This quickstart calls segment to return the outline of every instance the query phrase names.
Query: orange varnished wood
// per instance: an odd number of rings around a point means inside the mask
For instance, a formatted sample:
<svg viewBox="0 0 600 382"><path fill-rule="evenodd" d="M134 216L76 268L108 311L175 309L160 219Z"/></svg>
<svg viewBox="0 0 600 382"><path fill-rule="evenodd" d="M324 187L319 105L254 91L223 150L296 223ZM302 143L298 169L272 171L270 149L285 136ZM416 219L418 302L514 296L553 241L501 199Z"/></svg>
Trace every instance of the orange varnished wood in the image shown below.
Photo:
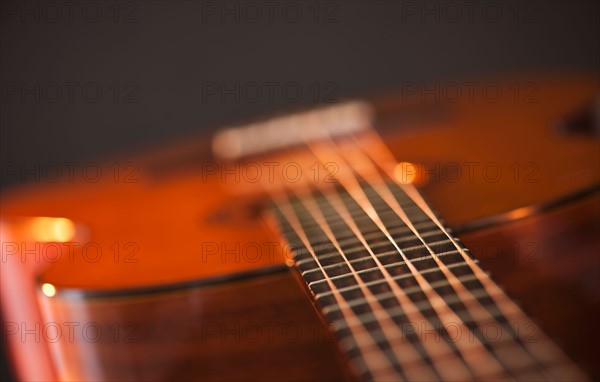
<svg viewBox="0 0 600 382"><path fill-rule="evenodd" d="M157 293L135 297L90 299L57 299L47 305L55 322L65 322L79 316L75 342L59 341L51 345L62 360L60 374L67 379L140 380L329 380L353 379L346 372L344 360L335 352L333 342L325 327L318 319L305 296L287 271L258 279L205 288L192 288L166 293ZM461 236L465 243L495 277L555 341L592 377L598 378L597 343L588 340L599 336L596 320L600 302L599 260L595 255L600 249L598 234L600 227L600 198L595 196L547 213ZM83 326L91 323L101 327L103 334L97 342L83 341ZM81 313L84 309L88 318L84 320Z"/></svg>
<svg viewBox="0 0 600 382"><path fill-rule="evenodd" d="M555 339L568 355L573 359L596 381L600 376L600 368L597 362L600 353L596 339L600 337L597 321L600 310L600 230L600 197L596 195L556 210L499 226L461 235L463 241L491 272L495 279L506 288L508 294L515 298L528 314L539 322L542 330Z"/></svg>
<svg viewBox="0 0 600 382"><path fill-rule="evenodd" d="M243 187L243 183L231 182L232 177L207 176L201 174L202 165L197 160L210 161L208 153L194 156L193 167L187 170L181 165L172 170L168 163L182 164L174 156L177 150L169 148L150 156L146 155L130 160L140 165L139 183L115 183L108 167L100 182L41 186L5 194L2 199L2 213L7 220L12 216L63 216L82 223L89 231L89 240L99 244L104 254L98 262L89 262L78 252L72 259L64 256L44 272L43 279L60 287L91 288L117 288L166 283L219 275L281 263L285 252L277 237L265 227L261 220L252 218L239 194L233 200L227 189ZM600 172L600 157L597 140L578 136L570 137L560 136L553 127L569 112L590 100L599 84L588 77L540 81L537 103L516 103L508 96L492 104L480 99L455 105L435 120L412 121L412 126L397 125L398 115L408 114L415 105L408 105L397 97L384 98L379 103L379 126L392 150L400 160L423 164L420 168L443 168L449 164L477 163L475 176L470 180L466 167L457 182L443 175L431 177L422 191L451 226L557 197L597 183ZM122 247L131 241L139 250L136 263L116 262L110 247L116 243ZM491 162L503 171L498 181L488 181L480 170ZM181 158L189 158L191 148L206 148L206 139L196 145L182 143ZM537 169L532 178L523 166L533 162ZM517 182L510 167L518 164L521 173ZM232 259L236 249L243 255ZM213 255L202 255L208 247Z"/></svg>
<svg viewBox="0 0 600 382"><path fill-rule="evenodd" d="M516 101L510 96L503 97L497 102L487 102L481 98L475 98L473 102L464 102L450 105L445 104L440 117L420 124L413 122L415 126L387 141L399 160L423 164L420 168L435 170L437 165L441 169L429 177L429 183L422 188L423 193L452 227L475 219L485 217L515 208L549 200L587 186L598 184L600 180L600 146L597 138L576 135L570 136L561 135L557 127L566 116L589 103L597 94L599 86L597 77L567 78L550 76L545 78L523 77L501 83L504 90L511 89L511 84L536 83L539 89L532 98L535 102ZM380 107L380 113L389 115L394 103L393 99ZM382 120L381 129L394 131L394 118L389 117L389 122ZM462 165L463 175L456 179L454 170L456 164ZM493 168L500 168L502 172L497 179ZM473 169L473 177L469 177L468 161ZM487 178L483 172L486 165L489 171ZM515 163L520 171L515 177ZM431 111L440 106L434 104Z"/></svg>
<svg viewBox="0 0 600 382"><path fill-rule="evenodd" d="M2 194L2 220L8 224L23 216L64 216L84 226L80 247L91 240L103 250L98 262L87 261L78 248L72 256L62 256L59 261L38 263L39 281L51 283L60 290L110 290L115 291L217 277L283 263L286 250L254 209L254 196L228 192L231 183L200 173L202 162L209 161L206 137L127 159L140 165L139 183L115 182L111 175L103 177L101 182L46 185ZM306 332L323 331L323 327L287 272L261 281L248 281L228 286L195 288L128 298L72 300L60 294L51 300L40 294L46 321L97 322L104 326L131 322L141 324L141 341L128 344L120 342L61 342L50 345L54 353L60 378L155 379L280 379L286 374L289 380L336 379L344 373L331 344L305 339L293 344L281 340L257 346L244 342L223 344L213 339L208 343L188 336L199 328L185 329L200 321L235 323L295 320ZM375 102L381 132L397 158L433 168L450 163L478 162L478 169L491 162L503 169L503 175L493 183L477 172L472 180L466 173L457 181L431 178L421 186L423 193L451 226L563 196L598 183L600 171L599 140L575 136L560 136L553 127L560 119L589 100L599 89L597 76L539 78L538 103L515 102L508 96L493 104L482 100L445 105L438 114L439 104L408 103L396 96L385 97ZM576 288L575 281L586 266L597 267L589 253L598 247L598 237L588 234L599 216L581 211L596 211L597 203L582 209L565 211L562 215L543 215L494 230L462 237L468 244L499 242L502 248L524 240L533 240L554 259L548 267L517 264L487 264L512 293L532 308L527 310L537 319L550 319L542 327L555 337L574 335L559 327L569 323L567 316L551 312L560 308L549 293L535 293L559 285L561 290L577 293L570 306L575 315L598 307L598 294L582 297L586 287ZM581 239L578 228L588 228L587 244L581 246L575 263L555 247L557 234L565 244ZM590 365L589 354L576 348L585 337L578 333L577 340L565 342L567 351L593 375L599 375ZM514 164L536 163L537 170L531 183L509 171ZM132 262L122 262L127 242L139 249ZM407 121L400 118L416 110L437 116ZM115 242L122 252L117 262L112 254ZM167 321L164 337L154 330ZM487 252L472 248L476 256L485 258ZM27 242L28 237L11 237L14 242ZM561 294L566 303L570 294Z"/></svg>
<svg viewBox="0 0 600 382"><path fill-rule="evenodd" d="M177 291L122 298L60 299L48 305L49 313L59 323L72 321L74 317L79 317L72 341L63 340L50 344L55 352L58 375L67 380L189 381L194 380L228 381L235 380L260 381L352 380L343 359L337 354L332 336L316 314L309 301L288 272L281 272L270 276L204 288L188 288ZM84 325L92 325L88 335L82 329ZM81 313L84 309L89 320L84 320Z"/></svg>

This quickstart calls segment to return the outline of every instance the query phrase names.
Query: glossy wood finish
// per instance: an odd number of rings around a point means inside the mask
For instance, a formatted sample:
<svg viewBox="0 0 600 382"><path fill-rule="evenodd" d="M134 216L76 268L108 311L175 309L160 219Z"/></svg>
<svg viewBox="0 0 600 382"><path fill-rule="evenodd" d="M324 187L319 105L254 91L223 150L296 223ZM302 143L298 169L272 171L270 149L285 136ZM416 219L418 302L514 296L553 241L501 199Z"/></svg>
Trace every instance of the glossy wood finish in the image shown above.
<svg viewBox="0 0 600 382"><path fill-rule="evenodd" d="M66 339L50 344L61 366L58 374L69 380L97 379L108 380L351 380L326 328L289 272L281 272L273 275L219 286L187 289L166 293L153 293L130 298L54 299L47 307L57 323L63 323L79 316L72 343ZM594 196L553 211L461 236L464 242L495 277L540 325L584 371L594 378L599 376L597 343L589 340L599 336L596 321L600 304L600 262L596 255L600 249L600 196ZM91 328L84 332L85 325Z"/></svg>
<svg viewBox="0 0 600 382"><path fill-rule="evenodd" d="M600 369L597 361L600 355L597 339L600 338L600 332L597 322L600 312L600 218L600 195L596 195L549 212L479 231L460 235L461 239L506 290L540 326L543 331L557 342L570 357L594 380L600 379Z"/></svg>
<svg viewBox="0 0 600 382"><path fill-rule="evenodd" d="M206 136L121 161L139 164L138 183L115 182L108 163L102 181L47 185L3 194L1 203L3 221L9 224L22 216L64 216L82 225L80 245L91 241L102 247L103 255L97 263L86 260L80 249L54 263L46 261L36 264L40 281L54 284L60 292L54 299L38 295L45 310L44 322L100 323L110 334L112 324L139 323L142 335L137 343L104 340L48 343L54 351L60 378L104 377L109 379L172 378L233 379L319 379L337 379L343 370L331 345L305 338L294 344L279 339L272 344L224 343L211 338L210 343L190 337L186 328L204 320L246 324L274 320L298 322L304 333L324 329L299 288L286 273L258 281L247 281L230 286L216 286L126 297L130 288L159 287L192 280L203 280L282 264L286 249L258 216L253 195L232 195L225 190L232 185L197 170L209 159ZM588 101L599 88L597 76L539 76L539 80L528 77L524 80L539 84L536 103L516 102L509 96L492 103L482 100L442 105L432 102L407 101L397 96L384 97L376 102L380 130L399 159L433 168L475 161L480 169L490 163L501 168L504 175L494 182L477 172L473 178L464 173L458 180L440 173L421 185L423 193L451 226L459 226L470 221L558 197L599 183L600 157L598 140L577 136L561 136L553 127L569 112ZM528 219L477 234L460 236L468 244L497 242L504 249L520 240L532 240L540 245L540 254L551 253L553 271L544 267L545 261L530 265L489 263L489 267L509 289L535 318L551 320L542 326L552 335L578 338L564 341L568 351L593 375L598 375L589 364L590 352L577 349L586 336L559 328L570 323L554 299L558 292L536 294L539 287L545 292L559 288L574 315L582 316L577 325L587 324L583 317L597 318L597 296L578 284L582 269L598 269L591 256L598 247L598 237L590 233L598 217L590 206L529 224ZM61 294L64 290L117 292L122 296L116 299L74 299ZM138 249L135 262L115 261L111 248L116 242L123 252L125 244L134 243ZM576 248L574 242L582 243L574 263L557 242ZM535 177L524 178L525 164L535 163ZM16 243L31 241L27 236L12 236ZM484 259L490 253L473 248L475 255ZM521 172L517 180L510 167L516 163ZM156 333L156 326L167 325L165 336ZM558 284L556 268L566 271ZM505 89L515 80L503 82ZM155 373L146 375L149 366Z"/></svg>
<svg viewBox="0 0 600 382"><path fill-rule="evenodd" d="M47 266L42 279L60 288L109 289L156 285L221 275L282 263L286 250L251 209L252 197L228 192L248 186L248 182L235 180L235 175L209 175L201 171L210 159L209 153L199 154L197 150L207 149L207 138L203 137L195 144L186 143L148 155L122 160L120 164L134 163L140 168L136 175L137 183L122 182L127 170L115 181L111 163L107 163L100 181L92 183L81 180L74 183L40 186L8 193L2 197L2 213L5 220L15 216L62 216L83 224L88 235L71 257L63 255L57 263L41 261L40 268ZM457 104L447 104L440 114L440 104L410 103L398 96L384 98L375 103L379 119L378 126L397 157L436 172L423 187L423 192L451 226L456 226L469 221L557 197L597 183L600 172L600 157L597 140L579 136L560 136L554 127L570 111L589 101L599 88L596 77L562 77L558 80L541 77L539 81L527 79L540 85L536 103L517 102L511 97L502 97L498 102L490 103L481 98ZM128 252L124 245L134 243L136 263L115 261L112 247L117 242L124 257ZM97 243L103 254L97 262L87 261L82 248L87 241ZM492 174L495 167L503 173L491 182L482 171L486 168ZM465 166L466 162L475 163L476 174L471 179ZM449 172L458 165L463 167L461 176L455 180ZM405 116L416 112L421 116L406 122ZM520 175L516 181L513 169L516 164ZM243 254L239 259L231 254L236 251ZM503 88L509 88L513 81L504 82ZM531 175L529 165L533 165L535 172Z"/></svg>
<svg viewBox="0 0 600 382"><path fill-rule="evenodd" d="M530 102L516 101L508 95L497 102L487 102L479 97L473 101L454 104L424 104L430 106L429 113L439 116L424 118L421 124L417 119L401 122L396 118L383 119L379 127L384 131L399 131L403 123L406 129L387 142L399 160L424 164L419 168L431 170L438 168L422 188L422 192L451 226L457 226L469 221L556 198L600 182L600 146L596 136L562 135L557 128L567 115L587 104L597 96L599 87L598 77L574 77L567 79L560 76L537 77L525 76L504 82L497 82L506 93L517 84L534 83L538 90ZM382 115L390 115L394 103L392 98L389 104L381 104L379 111ZM463 176L456 177L456 164L461 166ZM426 109L418 111L420 116L427 113ZM495 174L495 169L501 169L500 177Z"/></svg>
<svg viewBox="0 0 600 382"><path fill-rule="evenodd" d="M208 287L190 288L164 293L152 293L131 298L57 299L47 306L56 322L63 323L79 317L73 331L74 341L62 340L50 344L61 379L67 380L148 381L175 380L196 380L229 381L233 380L262 381L351 380L344 363L337 353L332 337L289 272L285 271L259 278Z"/></svg>

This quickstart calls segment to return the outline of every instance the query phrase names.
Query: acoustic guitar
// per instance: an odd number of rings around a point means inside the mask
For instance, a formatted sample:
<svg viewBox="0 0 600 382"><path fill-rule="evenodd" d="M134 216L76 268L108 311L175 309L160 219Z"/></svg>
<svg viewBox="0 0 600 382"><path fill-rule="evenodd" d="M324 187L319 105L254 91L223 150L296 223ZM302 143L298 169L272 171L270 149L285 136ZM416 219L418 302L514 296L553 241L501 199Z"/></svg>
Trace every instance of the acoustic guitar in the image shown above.
<svg viewBox="0 0 600 382"><path fill-rule="evenodd" d="M220 130L213 138L192 137L114 162L62 164L32 169L9 168L4 175L37 183L2 194L2 282L3 336L19 379L135 381L166 380L339 381L587 380L600 378L598 366L600 162L598 134L598 76L550 75L490 82L498 92L493 98L479 87L456 100L429 92L403 92L363 101L342 102L296 111Z"/></svg>

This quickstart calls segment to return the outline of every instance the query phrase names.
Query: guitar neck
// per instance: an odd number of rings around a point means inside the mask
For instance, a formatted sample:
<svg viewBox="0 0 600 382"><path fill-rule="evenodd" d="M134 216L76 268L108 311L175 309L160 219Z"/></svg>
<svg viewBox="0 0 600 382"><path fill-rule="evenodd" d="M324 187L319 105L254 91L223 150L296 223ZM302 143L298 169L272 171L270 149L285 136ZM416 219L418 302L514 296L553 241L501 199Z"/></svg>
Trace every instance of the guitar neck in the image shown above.
<svg viewBox="0 0 600 382"><path fill-rule="evenodd" d="M268 152L287 148L287 153L279 158L293 163L306 173L315 162L324 170L311 181L276 179L262 186L272 197L271 213L293 256L292 265L298 270L323 318L328 322L351 366L363 380L469 380L477 379L538 380L581 380L586 378L500 288L458 239L454 238L449 230L419 193L370 124L363 104L349 104L227 131L217 141L219 150L239 158L249 154L265 154L268 161L274 158ZM285 138L263 141L261 137L272 137L275 125L289 129L277 135Z"/></svg>
<svg viewBox="0 0 600 382"><path fill-rule="evenodd" d="M273 208L283 235L293 249L294 265L300 273L325 320L330 324L342 350L359 376L364 380L460 380L483 379L552 380L575 380L583 378L564 356L484 272L477 261L437 218L432 218L396 184L390 181L377 185L360 183L384 229L341 187L276 201ZM405 222L377 192L380 187L388 188L409 221Z"/></svg>

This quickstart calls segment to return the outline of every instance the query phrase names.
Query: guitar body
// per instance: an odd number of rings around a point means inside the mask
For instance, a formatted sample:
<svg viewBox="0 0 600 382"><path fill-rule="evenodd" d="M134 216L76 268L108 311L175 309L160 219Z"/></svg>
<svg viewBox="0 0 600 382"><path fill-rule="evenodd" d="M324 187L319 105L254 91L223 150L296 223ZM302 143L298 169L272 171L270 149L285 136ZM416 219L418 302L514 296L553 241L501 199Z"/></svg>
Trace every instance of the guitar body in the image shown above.
<svg viewBox="0 0 600 382"><path fill-rule="evenodd" d="M27 265L35 276L35 298L40 308L42 344L55 378L72 380L357 380L295 273L288 269L289 249L261 215L267 200L253 189L256 174L251 167L227 168L211 159L208 137L201 137L120 161L102 164L102 177L77 172L72 181L15 190L2 196L2 220L4 225L3 250L8 266ZM492 276L587 375L598 379L597 324L599 304L600 200L597 188L600 175L599 138L565 133L556 128L564 119L585 106L598 91L597 77L551 76L528 82L537 85L528 100L505 96L492 103L481 97L447 104L396 95L374 100L376 127L397 159L404 161L419 190ZM70 218L69 237L62 242L37 240L32 216ZM10 338L19 336L10 326L7 337L15 358L25 358ZM11 312L12 306L3 306L6 321L19 322ZM504 90L525 82L518 79L500 82ZM32 243L25 252L21 243Z"/></svg>

